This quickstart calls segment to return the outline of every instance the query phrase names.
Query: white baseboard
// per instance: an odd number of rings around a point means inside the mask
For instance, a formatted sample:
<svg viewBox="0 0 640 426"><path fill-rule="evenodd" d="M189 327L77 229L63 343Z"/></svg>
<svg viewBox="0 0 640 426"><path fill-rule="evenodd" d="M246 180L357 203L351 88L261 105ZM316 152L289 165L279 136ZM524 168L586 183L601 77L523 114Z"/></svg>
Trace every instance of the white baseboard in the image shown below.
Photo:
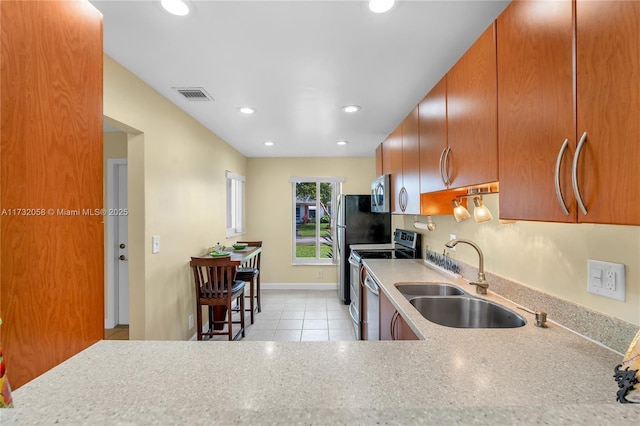
<svg viewBox="0 0 640 426"><path fill-rule="evenodd" d="M337 283L266 283L262 282L261 285L261 289L266 290L330 290L337 291L338 286Z"/></svg>

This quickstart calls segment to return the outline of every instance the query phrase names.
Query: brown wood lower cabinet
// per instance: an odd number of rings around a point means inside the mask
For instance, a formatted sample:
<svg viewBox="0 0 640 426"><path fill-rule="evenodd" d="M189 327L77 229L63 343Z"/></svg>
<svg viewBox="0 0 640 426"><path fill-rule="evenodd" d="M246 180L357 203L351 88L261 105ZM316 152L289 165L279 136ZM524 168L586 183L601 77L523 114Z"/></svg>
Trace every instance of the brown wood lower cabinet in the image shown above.
<svg viewBox="0 0 640 426"><path fill-rule="evenodd" d="M391 303L384 293L381 290L379 294L380 306L380 340L419 340L416 335L403 318Z"/></svg>

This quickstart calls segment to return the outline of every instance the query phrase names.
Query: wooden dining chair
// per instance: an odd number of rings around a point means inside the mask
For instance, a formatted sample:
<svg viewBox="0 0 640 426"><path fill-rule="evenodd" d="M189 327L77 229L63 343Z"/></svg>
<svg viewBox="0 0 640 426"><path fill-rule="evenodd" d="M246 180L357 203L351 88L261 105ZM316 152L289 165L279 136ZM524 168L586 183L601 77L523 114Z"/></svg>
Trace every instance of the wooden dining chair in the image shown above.
<svg viewBox="0 0 640 426"><path fill-rule="evenodd" d="M250 259L239 267L237 271L236 279L249 283L250 288L249 295L250 302L249 306L251 324L254 324L254 314L261 311L260 286L260 267L261 253L259 253ZM239 241L240 244L246 244L250 247L262 247L262 241Z"/></svg>
<svg viewBox="0 0 640 426"><path fill-rule="evenodd" d="M197 330L197 340L202 340L203 336L228 335L229 340L236 340L240 335L245 336L245 322L244 315L240 315L240 320L233 322L232 317L232 301L238 301L241 308L244 312L244 298L245 282L236 278L236 268L240 265L240 261L232 261L228 258L198 258L192 257L190 264L194 274L196 302ZM207 333L202 331L202 306L207 306L209 310L209 328ZM233 323L240 324L240 328L234 336L232 328ZM225 322L228 326L226 332L216 330L223 330ZM223 320L226 313L227 319Z"/></svg>

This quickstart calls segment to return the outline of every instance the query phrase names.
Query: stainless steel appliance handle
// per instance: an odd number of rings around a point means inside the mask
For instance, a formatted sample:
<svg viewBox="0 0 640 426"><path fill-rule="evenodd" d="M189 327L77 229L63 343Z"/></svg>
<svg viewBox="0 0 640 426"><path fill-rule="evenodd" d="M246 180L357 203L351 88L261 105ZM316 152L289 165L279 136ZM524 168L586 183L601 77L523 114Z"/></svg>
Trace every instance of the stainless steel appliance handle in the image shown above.
<svg viewBox="0 0 640 426"><path fill-rule="evenodd" d="M368 276L367 276L364 282L365 287L374 294L374 295L379 296L379 289L377 283L374 281Z"/></svg>
<svg viewBox="0 0 640 426"><path fill-rule="evenodd" d="M450 187L451 183L450 177L448 173L448 163L449 155L451 151L451 147L448 147L447 146L443 164L443 169L446 180L445 185Z"/></svg>
<svg viewBox="0 0 640 426"><path fill-rule="evenodd" d="M354 323L359 324L359 319L357 318L356 317L353 311L353 310L355 307L355 305L354 304L350 304L349 307L349 313L351 318Z"/></svg>
<svg viewBox="0 0 640 426"><path fill-rule="evenodd" d="M374 188L371 189L372 198L373 202L373 205L377 208L379 207L378 200L378 188L382 185L379 183L377 183Z"/></svg>
<svg viewBox="0 0 640 426"><path fill-rule="evenodd" d="M350 256L348 260L351 265L354 266L360 267L360 262L351 255Z"/></svg>
<svg viewBox="0 0 640 426"><path fill-rule="evenodd" d="M560 183L560 171L562 160L567 148L570 140L566 138L563 143L558 154L556 163L554 180L556 193L558 201L564 213L568 216L569 212L561 192Z"/></svg>
<svg viewBox="0 0 640 426"><path fill-rule="evenodd" d="M587 215L587 211L580 194L578 182L578 172L577 170L579 157L582 149L587 139L587 132L584 132L578 144L574 157L572 167L572 180L573 190L577 200L579 208L580 208L584 215Z"/></svg>

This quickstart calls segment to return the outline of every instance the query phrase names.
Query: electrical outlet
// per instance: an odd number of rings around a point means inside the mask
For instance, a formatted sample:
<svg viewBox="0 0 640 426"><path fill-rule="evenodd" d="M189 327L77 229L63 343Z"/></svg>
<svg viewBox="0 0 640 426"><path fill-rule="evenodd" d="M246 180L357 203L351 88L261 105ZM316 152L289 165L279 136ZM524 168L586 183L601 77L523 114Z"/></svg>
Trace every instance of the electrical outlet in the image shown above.
<svg viewBox="0 0 640 426"><path fill-rule="evenodd" d="M322 270L318 270L317 273L317 277L318 279L322 279L323 277L323 272Z"/></svg>
<svg viewBox="0 0 640 426"><path fill-rule="evenodd" d="M194 326L194 316L195 315L191 314L188 319L189 329L192 329Z"/></svg>
<svg viewBox="0 0 640 426"><path fill-rule="evenodd" d="M626 284L625 265L621 264L594 260L588 260L588 275L587 290L591 293L621 301L625 301L626 293Z"/></svg>
<svg viewBox="0 0 640 426"><path fill-rule="evenodd" d="M452 233L450 235L450 241L453 240L457 239L457 235ZM452 251L456 251L456 246L453 247L449 249Z"/></svg>

